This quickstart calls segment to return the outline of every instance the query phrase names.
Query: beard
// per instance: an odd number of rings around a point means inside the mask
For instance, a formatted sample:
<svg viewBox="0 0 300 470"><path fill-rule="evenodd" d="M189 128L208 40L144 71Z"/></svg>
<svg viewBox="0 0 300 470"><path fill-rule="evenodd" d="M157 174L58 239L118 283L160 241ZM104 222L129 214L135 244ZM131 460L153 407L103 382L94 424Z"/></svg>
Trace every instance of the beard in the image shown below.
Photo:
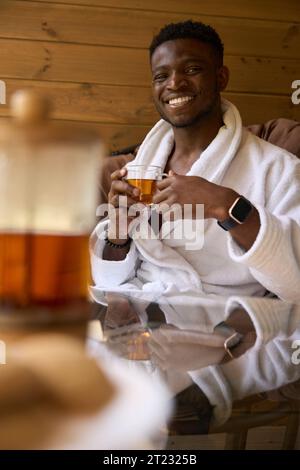
<svg viewBox="0 0 300 470"><path fill-rule="evenodd" d="M182 122L177 123L166 117L164 118L172 127L177 128L187 128L196 126L200 124L205 118L211 114L212 110L211 108L205 110L198 113L198 115L192 117Z"/></svg>
<svg viewBox="0 0 300 470"><path fill-rule="evenodd" d="M213 92L215 95L212 101L211 101L202 109L197 114L186 119L180 122L175 121L168 117L156 102L154 102L157 111L160 115L162 119L169 123L172 127L177 128L185 128L197 126L201 124L206 118L213 114L220 104L220 96L219 92L217 88L217 84L216 83Z"/></svg>
<svg viewBox="0 0 300 470"><path fill-rule="evenodd" d="M213 114L213 113L216 108L217 99L214 102L209 104L206 108L202 109L199 113L189 118L184 119L181 121L172 120L172 119L165 115L165 113L161 111L157 108L157 110L160 114L161 118L168 122L172 127L177 128L187 128L197 126L201 124L201 122L205 121L206 118Z"/></svg>

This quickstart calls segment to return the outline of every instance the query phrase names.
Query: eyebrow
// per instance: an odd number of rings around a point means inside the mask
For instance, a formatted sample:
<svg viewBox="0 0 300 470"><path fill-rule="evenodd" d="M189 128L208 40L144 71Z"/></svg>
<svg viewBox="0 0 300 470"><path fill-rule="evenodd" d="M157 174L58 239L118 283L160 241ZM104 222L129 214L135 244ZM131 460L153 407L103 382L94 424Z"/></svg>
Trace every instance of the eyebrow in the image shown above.
<svg viewBox="0 0 300 470"><path fill-rule="evenodd" d="M189 63L190 62L196 62L200 64L207 64L207 60L203 59L194 56L190 56L186 58L185 58L182 62L184 65ZM166 68L168 68L171 66L168 64L161 64L156 67L152 69L152 72L158 71L158 70Z"/></svg>

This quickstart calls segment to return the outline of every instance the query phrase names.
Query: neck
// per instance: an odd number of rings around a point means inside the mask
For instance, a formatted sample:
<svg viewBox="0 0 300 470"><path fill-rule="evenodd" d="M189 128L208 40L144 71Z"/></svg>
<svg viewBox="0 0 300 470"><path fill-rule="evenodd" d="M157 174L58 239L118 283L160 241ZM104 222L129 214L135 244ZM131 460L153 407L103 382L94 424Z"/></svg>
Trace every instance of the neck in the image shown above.
<svg viewBox="0 0 300 470"><path fill-rule="evenodd" d="M193 125L183 128L173 128L175 145L175 153L182 156L180 157L189 161L192 155L198 155L204 151L216 136L220 128L223 124L221 108L219 111L213 115L207 116Z"/></svg>

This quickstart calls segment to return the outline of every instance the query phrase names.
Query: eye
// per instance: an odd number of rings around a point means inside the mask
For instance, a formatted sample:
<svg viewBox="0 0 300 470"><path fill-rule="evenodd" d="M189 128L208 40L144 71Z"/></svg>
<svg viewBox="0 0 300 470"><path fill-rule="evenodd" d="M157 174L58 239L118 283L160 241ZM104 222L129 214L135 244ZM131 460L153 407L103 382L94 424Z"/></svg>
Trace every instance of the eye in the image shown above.
<svg viewBox="0 0 300 470"><path fill-rule="evenodd" d="M196 74L202 72L203 68L200 66L190 66L186 68L186 73L191 75Z"/></svg>
<svg viewBox="0 0 300 470"><path fill-rule="evenodd" d="M153 77L153 81L154 83L158 83L162 82L166 79L168 75L165 73L160 73L158 74Z"/></svg>

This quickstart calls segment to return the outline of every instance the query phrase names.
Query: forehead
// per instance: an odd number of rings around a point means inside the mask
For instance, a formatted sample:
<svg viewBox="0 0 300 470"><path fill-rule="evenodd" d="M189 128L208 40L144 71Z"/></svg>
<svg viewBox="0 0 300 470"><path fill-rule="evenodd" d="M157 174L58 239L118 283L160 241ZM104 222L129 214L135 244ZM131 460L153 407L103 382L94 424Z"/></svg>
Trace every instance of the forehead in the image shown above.
<svg viewBox="0 0 300 470"><path fill-rule="evenodd" d="M171 66L175 63L184 62L190 60L195 60L209 62L216 62L216 56L213 48L211 45L197 39L187 38L185 39L179 39L167 41L163 43L155 49L151 59L151 68L153 70L159 67L166 67Z"/></svg>

